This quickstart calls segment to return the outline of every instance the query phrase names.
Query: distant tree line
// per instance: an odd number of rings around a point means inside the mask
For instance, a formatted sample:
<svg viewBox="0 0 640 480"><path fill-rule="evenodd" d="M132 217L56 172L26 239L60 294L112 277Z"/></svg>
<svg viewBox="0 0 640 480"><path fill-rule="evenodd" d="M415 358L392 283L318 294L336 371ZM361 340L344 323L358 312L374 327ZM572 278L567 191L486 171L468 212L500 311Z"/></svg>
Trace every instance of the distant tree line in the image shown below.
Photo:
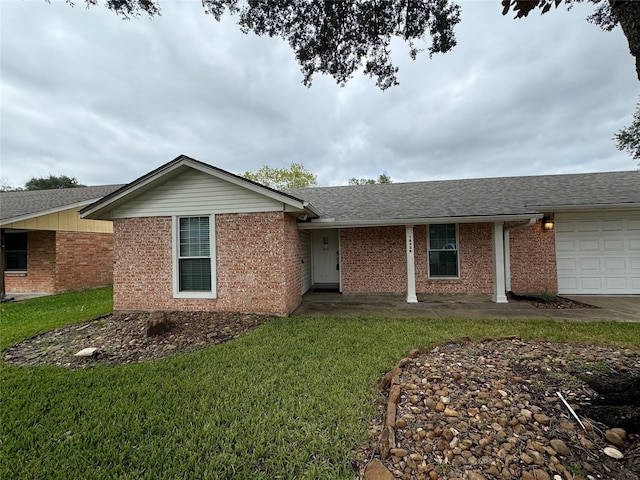
<svg viewBox="0 0 640 480"><path fill-rule="evenodd" d="M24 187L11 187L5 179L0 180L0 191L11 191L34 190L60 189L65 188L69 188L84 187L85 185L79 183L75 177L69 177L65 175L56 176L50 175L47 177L33 177L25 183Z"/></svg>
<svg viewBox="0 0 640 480"><path fill-rule="evenodd" d="M388 184L393 183L390 176L384 173L379 175L377 179L367 178L350 178L348 182L349 185L358 185L381 184Z"/></svg>
<svg viewBox="0 0 640 480"><path fill-rule="evenodd" d="M288 168L276 168L266 165L262 167L256 172L248 171L241 175L248 179L274 189L288 189L317 187L317 176L307 171L303 164L299 163L291 163ZM377 179L369 178L357 178L353 177L348 180L348 185L388 184L392 182L391 177L385 173L379 175Z"/></svg>

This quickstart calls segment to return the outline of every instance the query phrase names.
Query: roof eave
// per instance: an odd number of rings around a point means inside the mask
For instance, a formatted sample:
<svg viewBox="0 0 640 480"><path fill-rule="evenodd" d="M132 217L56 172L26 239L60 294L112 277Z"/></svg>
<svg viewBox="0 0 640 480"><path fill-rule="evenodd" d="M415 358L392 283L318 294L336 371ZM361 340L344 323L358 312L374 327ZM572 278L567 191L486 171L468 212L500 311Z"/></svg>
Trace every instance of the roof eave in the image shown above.
<svg viewBox="0 0 640 480"><path fill-rule="evenodd" d="M20 221L24 221L43 216L56 213L67 210L85 206L90 205L98 201L101 197L91 199L74 203L39 211L0 220L0 226L2 226Z"/></svg>
<svg viewBox="0 0 640 480"><path fill-rule="evenodd" d="M640 209L640 203L634 202L627 202L623 203L603 204L588 204L572 205L568 204L562 205L528 205L528 206L544 212L551 213L573 212L582 211L592 211L617 210L636 209Z"/></svg>
<svg viewBox="0 0 640 480"><path fill-rule="evenodd" d="M315 218L319 218L322 216L321 212L314 207L310 202L304 200L303 204L305 211L312 215Z"/></svg>
<svg viewBox="0 0 640 480"><path fill-rule="evenodd" d="M526 213L522 214L491 215L481 216L439 217L428 217L393 219L350 220L333 220L320 218L316 221L306 222L298 224L298 228L304 230L310 230L334 228L351 228L374 227L389 226L434 224L455 223L489 223L500 222L523 221L534 218L539 219L543 217L543 213Z"/></svg>

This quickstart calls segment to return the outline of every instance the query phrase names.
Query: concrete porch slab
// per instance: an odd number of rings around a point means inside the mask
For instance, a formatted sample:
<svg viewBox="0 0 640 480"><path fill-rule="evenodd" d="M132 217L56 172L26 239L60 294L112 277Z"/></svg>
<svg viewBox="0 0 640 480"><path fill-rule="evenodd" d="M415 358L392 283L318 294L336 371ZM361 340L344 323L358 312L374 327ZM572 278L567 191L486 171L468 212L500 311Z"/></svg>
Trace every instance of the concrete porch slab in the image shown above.
<svg viewBox="0 0 640 480"><path fill-rule="evenodd" d="M418 295L419 303L406 303L404 295L382 294L344 294L328 292L309 292L304 295L302 304L294 311L293 315L374 316L434 318L495 319L549 319L587 321L605 321L640 322L640 296L635 300L624 299L626 307L622 310L616 300L606 301L598 296L598 304L590 303L590 299L580 297L575 299L580 302L593 305L599 308L557 309L539 309L530 304L522 302L512 302L504 304L492 303L490 295Z"/></svg>

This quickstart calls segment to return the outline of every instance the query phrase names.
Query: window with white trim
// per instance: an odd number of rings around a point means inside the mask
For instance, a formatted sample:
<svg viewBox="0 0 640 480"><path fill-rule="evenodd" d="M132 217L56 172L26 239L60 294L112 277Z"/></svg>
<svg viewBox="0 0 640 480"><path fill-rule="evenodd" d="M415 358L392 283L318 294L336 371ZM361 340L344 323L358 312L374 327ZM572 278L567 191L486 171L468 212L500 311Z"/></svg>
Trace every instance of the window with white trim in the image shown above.
<svg viewBox="0 0 640 480"><path fill-rule="evenodd" d="M193 298L208 298L215 297L215 253L214 216L187 216L174 218L174 295L178 297Z"/></svg>
<svg viewBox="0 0 640 480"><path fill-rule="evenodd" d="M428 253L429 277L434 278L459 278L459 266L457 232L457 224L434 224L428 226Z"/></svg>

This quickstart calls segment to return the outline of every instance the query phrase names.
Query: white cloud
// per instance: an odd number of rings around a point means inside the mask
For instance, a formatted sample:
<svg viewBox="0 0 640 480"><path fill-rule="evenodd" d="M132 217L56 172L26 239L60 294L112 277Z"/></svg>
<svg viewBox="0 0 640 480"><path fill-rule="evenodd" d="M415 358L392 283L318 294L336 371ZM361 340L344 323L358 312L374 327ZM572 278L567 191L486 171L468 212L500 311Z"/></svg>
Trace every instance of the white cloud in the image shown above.
<svg viewBox="0 0 640 480"><path fill-rule="evenodd" d="M17 187L35 175L62 174L77 177L82 184L127 183L183 153L237 173L257 169L263 165L284 166L294 161L304 163L324 185L344 184L350 177L374 177L385 171L396 181L430 179L634 169L633 159L616 150L611 135L630 121L639 91L633 60L621 30L605 33L585 21L589 5L578 5L570 12L560 10L517 21L500 15L500 2L463 2L462 22L457 29L458 46L448 54L409 60L405 45L395 42L393 48L401 85L381 93L373 80L359 75L341 89L329 77L317 76L311 89L305 88L291 49L282 40L242 34L231 17L218 23L204 12L198 2L161 2L163 16L123 21L103 7L71 8L63 3L1 2L2 46L0 176Z"/></svg>

